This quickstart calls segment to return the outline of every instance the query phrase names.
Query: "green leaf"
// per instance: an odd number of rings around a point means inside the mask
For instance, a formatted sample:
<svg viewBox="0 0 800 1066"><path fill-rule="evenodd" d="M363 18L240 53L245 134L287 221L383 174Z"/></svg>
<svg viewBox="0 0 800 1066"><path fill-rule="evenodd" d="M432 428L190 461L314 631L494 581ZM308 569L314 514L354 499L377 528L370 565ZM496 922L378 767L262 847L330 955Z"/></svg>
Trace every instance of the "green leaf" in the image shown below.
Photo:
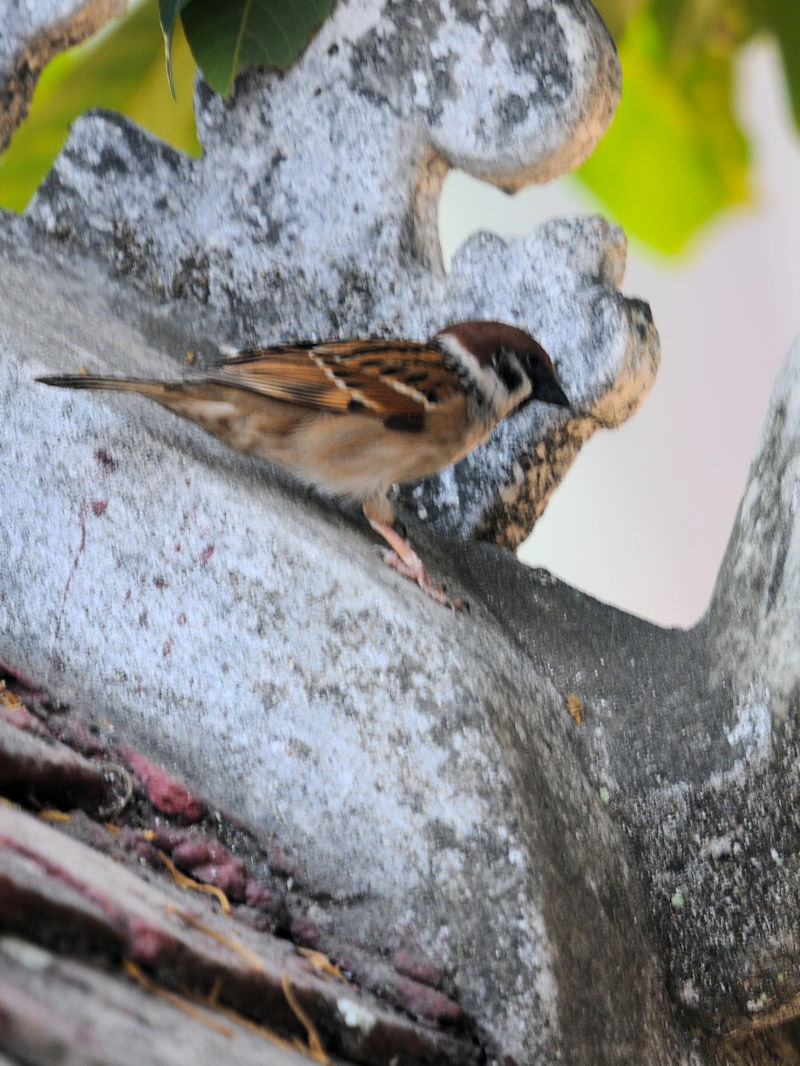
<svg viewBox="0 0 800 1066"><path fill-rule="evenodd" d="M190 0L159 0L159 18L163 34L166 36L171 36L173 32L175 24L182 10Z"/></svg>
<svg viewBox="0 0 800 1066"><path fill-rule="evenodd" d="M186 88L177 104L170 96L163 75L163 43L158 24L156 0L133 6L123 19L115 20L89 41L58 56L43 71L26 121L18 128L5 154L0 157L0 206L21 212L49 169L64 142L71 121L93 106L118 110L172 145L196 156L200 154L194 123L191 89L194 65L181 31L175 34L174 61L176 80Z"/></svg>
<svg viewBox="0 0 800 1066"><path fill-rule="evenodd" d="M796 127L800 132L800 13L796 0L750 0L748 7L754 28L766 30L773 33L777 39L784 67L793 115Z"/></svg>
<svg viewBox="0 0 800 1066"><path fill-rule="evenodd" d="M330 11L333 0L200 0L189 0L180 16L192 53L206 80L215 91L227 96L234 78L242 65L262 65L285 68L300 55L312 34Z"/></svg>
<svg viewBox="0 0 800 1066"><path fill-rule="evenodd" d="M800 133L800 12L796 22L791 26L790 31L779 35L778 40L781 52L795 125Z"/></svg>
<svg viewBox="0 0 800 1066"><path fill-rule="evenodd" d="M167 73L170 90L174 99L175 93L172 64L172 43L176 20L189 1L190 0L159 0L159 18L164 40Z"/></svg>
<svg viewBox="0 0 800 1066"><path fill-rule="evenodd" d="M642 7L646 6L649 0L594 0L594 4L615 41L621 39L629 22Z"/></svg>
<svg viewBox="0 0 800 1066"><path fill-rule="evenodd" d="M622 101L611 128L590 158L577 174L628 232L660 251L672 254L679 252L705 223L725 208L749 200L747 143L732 114L732 72L733 40L727 50L718 48L668 54L668 44L652 14L645 10L630 22L619 49L623 72Z"/></svg>

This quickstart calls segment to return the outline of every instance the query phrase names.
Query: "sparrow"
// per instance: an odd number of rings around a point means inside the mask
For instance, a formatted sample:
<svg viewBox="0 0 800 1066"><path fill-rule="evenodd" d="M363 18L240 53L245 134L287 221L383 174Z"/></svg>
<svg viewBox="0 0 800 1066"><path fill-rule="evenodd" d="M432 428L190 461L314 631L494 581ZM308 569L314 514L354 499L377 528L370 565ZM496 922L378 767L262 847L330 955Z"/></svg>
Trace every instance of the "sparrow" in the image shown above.
<svg viewBox="0 0 800 1066"><path fill-rule="evenodd" d="M458 607L428 576L425 566L397 528L387 493L393 484L414 481L455 463L488 438L496 424L533 400L568 408L570 404L556 377L550 357L530 334L509 324L491 321L469 321L448 325L426 342L380 339L304 342L235 352L202 371L190 372L180 380L166 381L88 376L45 376L36 380L57 387L135 392L196 423L235 450L255 455L285 469L302 483L327 495L359 503L370 525L390 545L384 560L439 603Z"/></svg>

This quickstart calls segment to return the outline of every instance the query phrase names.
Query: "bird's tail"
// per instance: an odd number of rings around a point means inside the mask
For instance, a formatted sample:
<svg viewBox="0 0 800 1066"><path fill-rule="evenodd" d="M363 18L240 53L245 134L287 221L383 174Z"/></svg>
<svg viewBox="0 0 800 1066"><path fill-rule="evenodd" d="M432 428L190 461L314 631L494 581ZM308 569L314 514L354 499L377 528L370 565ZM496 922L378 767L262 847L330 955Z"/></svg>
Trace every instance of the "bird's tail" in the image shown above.
<svg viewBox="0 0 800 1066"><path fill-rule="evenodd" d="M183 387L181 382L177 382L76 375L51 375L35 378L38 382L53 386L66 388L117 391L129 391L156 398L162 396L166 393L179 390Z"/></svg>

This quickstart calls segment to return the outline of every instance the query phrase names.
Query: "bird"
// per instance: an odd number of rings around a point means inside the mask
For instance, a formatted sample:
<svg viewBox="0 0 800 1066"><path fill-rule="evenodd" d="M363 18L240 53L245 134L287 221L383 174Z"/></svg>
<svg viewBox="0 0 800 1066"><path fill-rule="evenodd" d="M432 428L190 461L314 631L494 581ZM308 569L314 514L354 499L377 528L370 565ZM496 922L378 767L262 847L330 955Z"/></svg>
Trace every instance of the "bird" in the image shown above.
<svg viewBox="0 0 800 1066"><path fill-rule="evenodd" d="M202 370L186 372L179 381L81 375L37 377L44 384L75 389L114 390L137 393L199 425L235 450L259 457L288 471L298 481L326 495L359 504L369 524L388 546L385 563L412 580L434 601L454 608L461 605L430 579L422 561L399 529L387 494L394 484L416 481L457 462L487 439L497 424L533 401L570 408L549 356L538 340L519 327L496 321L462 321L447 326L425 341L374 338L303 342L225 352L225 357Z"/></svg>

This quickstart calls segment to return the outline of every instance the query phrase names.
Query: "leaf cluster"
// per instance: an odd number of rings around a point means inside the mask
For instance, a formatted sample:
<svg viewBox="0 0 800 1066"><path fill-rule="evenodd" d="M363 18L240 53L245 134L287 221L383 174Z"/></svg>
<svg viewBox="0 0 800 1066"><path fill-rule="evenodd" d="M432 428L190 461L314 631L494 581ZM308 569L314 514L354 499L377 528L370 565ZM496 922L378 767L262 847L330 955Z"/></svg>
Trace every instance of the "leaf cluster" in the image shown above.
<svg viewBox="0 0 800 1066"><path fill-rule="evenodd" d="M0 206L21 212L43 179L64 142L70 125L78 116L93 108L101 107L123 113L160 138L197 157L200 151L195 129L191 88L194 63L182 33L175 34L172 59L176 82L183 87L176 102L171 99L164 72L164 45L158 22L157 0L132 5L125 17L112 21L90 40L55 57L42 72L27 119L15 132L8 148L0 158Z"/></svg>
<svg viewBox="0 0 800 1066"><path fill-rule="evenodd" d="M750 201L749 146L734 112L735 65L740 48L757 35L767 33L777 40L783 61L795 123L800 130L800 11L796 0L594 0L617 42L623 71L623 98L612 127L577 175L629 232L651 247L670 254L682 251L701 227L724 209Z"/></svg>
<svg viewBox="0 0 800 1066"><path fill-rule="evenodd" d="M577 174L612 218L650 247L672 255L683 250L698 231L724 209L750 200L748 143L732 108L735 65L739 49L756 35L768 33L778 42L795 121L800 130L800 14L798 0L594 0L617 42L623 70L623 99L609 132ZM190 87L194 61L214 90L227 94L240 67L250 64L284 68L297 59L332 6L333 0L144 0L88 43L58 57L44 70L29 117L0 161L0 205L20 210L38 185L61 146L71 120L93 106L118 110L179 148L198 155ZM170 100L163 68L165 43L169 87L177 100Z"/></svg>
<svg viewBox="0 0 800 1066"><path fill-rule="evenodd" d="M285 68L294 61L306 45L311 35L331 10L333 0L159 0L160 21L166 44L168 78L174 93L171 57L172 43L176 22L180 20L193 56L209 85L220 94L227 95L236 75L243 65L257 65Z"/></svg>

